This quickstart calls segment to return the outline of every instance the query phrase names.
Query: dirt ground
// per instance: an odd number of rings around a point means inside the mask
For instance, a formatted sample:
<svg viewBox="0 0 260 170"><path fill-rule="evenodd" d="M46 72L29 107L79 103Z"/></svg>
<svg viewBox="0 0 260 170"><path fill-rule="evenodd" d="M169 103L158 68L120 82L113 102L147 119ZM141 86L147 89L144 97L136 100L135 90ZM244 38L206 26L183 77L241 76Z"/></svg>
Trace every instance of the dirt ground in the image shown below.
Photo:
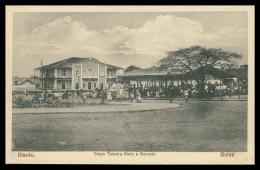
<svg viewBox="0 0 260 170"><path fill-rule="evenodd" d="M247 101L189 101L187 104L182 101L174 101L183 105L179 108L153 111L111 113L87 113L27 114L13 114L13 120L12 124L13 132L13 150L16 151L142 151L171 152L175 151L182 152L247 152ZM167 101L158 101L162 103Z"/></svg>

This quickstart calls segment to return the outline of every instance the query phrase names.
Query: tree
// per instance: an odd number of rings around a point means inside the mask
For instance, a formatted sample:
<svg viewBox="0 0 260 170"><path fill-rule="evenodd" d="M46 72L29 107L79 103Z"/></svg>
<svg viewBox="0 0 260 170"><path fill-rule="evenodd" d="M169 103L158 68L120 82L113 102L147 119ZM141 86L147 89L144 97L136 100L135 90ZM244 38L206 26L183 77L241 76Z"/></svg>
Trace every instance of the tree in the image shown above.
<svg viewBox="0 0 260 170"><path fill-rule="evenodd" d="M168 56L162 59L157 63L160 65L159 69L173 73L186 74L184 73L192 74L198 78L201 82L204 88L205 75L217 69L223 70L226 69L234 68L238 67L236 62L237 60L242 58L242 56L236 53L228 52L229 51L224 51L221 49L210 48L206 48L199 46L191 46L193 47L182 49L180 49L176 51L173 51L167 52Z"/></svg>
<svg viewBox="0 0 260 170"><path fill-rule="evenodd" d="M139 67L132 65L128 67L125 69L125 72L134 71L132 70L141 69Z"/></svg>

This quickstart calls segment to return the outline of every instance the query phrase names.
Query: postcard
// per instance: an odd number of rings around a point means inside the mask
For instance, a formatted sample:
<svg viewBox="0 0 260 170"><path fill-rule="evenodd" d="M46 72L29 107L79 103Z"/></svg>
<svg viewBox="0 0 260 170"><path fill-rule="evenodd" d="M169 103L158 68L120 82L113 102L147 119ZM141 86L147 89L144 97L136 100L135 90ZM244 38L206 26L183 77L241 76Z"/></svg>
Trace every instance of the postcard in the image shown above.
<svg viewBox="0 0 260 170"><path fill-rule="evenodd" d="M254 100L255 50L255 6L6 6L6 152L6 164L255 164L255 104Z"/></svg>

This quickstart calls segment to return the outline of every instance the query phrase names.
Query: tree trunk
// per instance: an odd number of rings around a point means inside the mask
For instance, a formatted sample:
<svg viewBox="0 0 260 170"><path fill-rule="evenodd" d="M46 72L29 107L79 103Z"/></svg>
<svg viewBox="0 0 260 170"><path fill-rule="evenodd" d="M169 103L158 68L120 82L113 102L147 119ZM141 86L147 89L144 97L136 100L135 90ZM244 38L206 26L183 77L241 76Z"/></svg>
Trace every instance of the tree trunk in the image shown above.
<svg viewBox="0 0 260 170"><path fill-rule="evenodd" d="M205 89L205 74L201 74L200 77L201 85L201 89L199 90L204 91Z"/></svg>
<svg viewBox="0 0 260 170"><path fill-rule="evenodd" d="M203 98L207 97L207 93L205 91L205 81L204 83L205 79L205 74L200 74L199 77L201 82L200 83L200 87L199 91L200 95L199 94L200 98Z"/></svg>

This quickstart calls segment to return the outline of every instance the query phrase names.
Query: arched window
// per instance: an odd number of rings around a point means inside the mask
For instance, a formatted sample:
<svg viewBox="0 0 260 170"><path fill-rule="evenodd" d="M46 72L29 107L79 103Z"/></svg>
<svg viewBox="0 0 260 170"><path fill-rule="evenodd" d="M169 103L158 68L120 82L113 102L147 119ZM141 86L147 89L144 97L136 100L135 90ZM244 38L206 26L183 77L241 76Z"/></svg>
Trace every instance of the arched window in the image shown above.
<svg viewBox="0 0 260 170"><path fill-rule="evenodd" d="M100 76L105 76L105 73L103 68L100 72Z"/></svg>
<svg viewBox="0 0 260 170"><path fill-rule="evenodd" d="M83 76L86 76L86 70L83 70Z"/></svg>
<svg viewBox="0 0 260 170"><path fill-rule="evenodd" d="M94 70L94 75L92 76L97 77L97 70Z"/></svg>
<svg viewBox="0 0 260 170"><path fill-rule="evenodd" d="M92 77L92 69L89 69L88 72L88 76L91 77Z"/></svg>
<svg viewBox="0 0 260 170"><path fill-rule="evenodd" d="M92 84L90 83L92 82L88 82L88 89L91 89Z"/></svg>
<svg viewBox="0 0 260 170"><path fill-rule="evenodd" d="M62 69L62 76L66 76L66 70L64 69Z"/></svg>

